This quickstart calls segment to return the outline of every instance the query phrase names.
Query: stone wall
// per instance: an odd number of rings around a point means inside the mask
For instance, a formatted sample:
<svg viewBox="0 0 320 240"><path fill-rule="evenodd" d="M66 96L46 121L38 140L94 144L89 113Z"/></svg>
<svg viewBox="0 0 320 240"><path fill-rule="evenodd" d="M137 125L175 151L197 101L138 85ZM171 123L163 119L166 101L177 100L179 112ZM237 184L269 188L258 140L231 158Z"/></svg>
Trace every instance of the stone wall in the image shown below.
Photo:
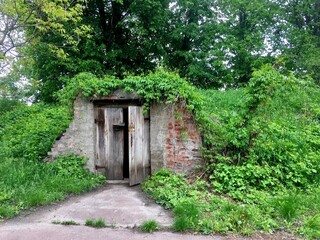
<svg viewBox="0 0 320 240"><path fill-rule="evenodd" d="M171 170L177 173L182 173L190 175L201 162L201 150L202 142L200 133L193 119L191 114L187 112L186 108L183 104L177 105L171 105L160 104L150 107L150 121L151 151L151 171L153 172L163 167Z"/></svg>
<svg viewBox="0 0 320 240"><path fill-rule="evenodd" d="M151 171L153 172L162 168L166 168L178 173L191 174L196 167L201 164L201 149L202 143L200 133L190 113L188 113L184 105L173 105L157 104L150 107L150 141ZM68 129L59 140L57 140L48 156L54 158L61 154L73 153L79 155L88 157L89 159L87 166L91 171L95 172L95 133L94 110L93 102L80 96L74 101L74 118Z"/></svg>
<svg viewBox="0 0 320 240"><path fill-rule="evenodd" d="M95 133L94 112L94 108L93 103L80 96L74 101L74 118L66 132L62 136L59 140L56 141L49 154L48 153L49 157L54 158L58 156L58 155L72 153L90 158L86 166L92 171L94 171L94 165L95 151L94 147Z"/></svg>

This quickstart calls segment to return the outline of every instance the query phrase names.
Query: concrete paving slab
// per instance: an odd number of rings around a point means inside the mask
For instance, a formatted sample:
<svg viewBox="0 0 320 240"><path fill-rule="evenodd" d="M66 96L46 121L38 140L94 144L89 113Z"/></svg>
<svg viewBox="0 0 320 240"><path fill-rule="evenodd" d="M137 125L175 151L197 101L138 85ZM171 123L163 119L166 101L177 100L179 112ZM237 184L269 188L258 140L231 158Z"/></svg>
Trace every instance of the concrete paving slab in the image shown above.
<svg viewBox="0 0 320 240"><path fill-rule="evenodd" d="M217 235L205 236L190 234L179 234L164 230L150 234L141 233L136 228L146 220L156 220L161 226L166 227L171 226L173 220L170 211L166 210L152 201L141 191L139 186L133 187L126 185L107 185L92 192L84 194L80 196L72 197L65 201L48 206L38 208L33 212L27 214L25 213L15 218L0 223L0 240L142 240L204 240L237 239L241 240L250 239L294 239L282 234L276 236L258 235L251 238L246 238L234 235L222 236ZM101 229L92 228L84 225L87 219L98 219L102 218L109 227ZM68 226L52 223L55 221L61 222L72 220L80 224L75 226Z"/></svg>
<svg viewBox="0 0 320 240"><path fill-rule="evenodd" d="M169 232L157 232L150 234L141 233L137 231L130 229L114 229L108 228L100 229L96 229L84 226L65 226L49 224L37 224L36 228L27 225L29 224L21 225L17 228L6 228L0 227L0 239L3 240L90 240L155 240L159 239L164 240L207 240L205 239L216 240L225 239L227 238L208 236L204 236L189 234L180 234Z"/></svg>
<svg viewBox="0 0 320 240"><path fill-rule="evenodd" d="M132 227L136 225L139 225L145 221L151 219L156 219L162 226L170 226L172 222L172 218L170 212L146 198L138 187L129 187L126 185L107 185L103 191L85 197L81 197L64 203L59 207L50 213L45 212L42 216L38 216L38 221L41 222L59 221L73 220L81 224L84 224L86 220L92 218L97 219L101 218L105 220L106 224L110 224L119 227Z"/></svg>

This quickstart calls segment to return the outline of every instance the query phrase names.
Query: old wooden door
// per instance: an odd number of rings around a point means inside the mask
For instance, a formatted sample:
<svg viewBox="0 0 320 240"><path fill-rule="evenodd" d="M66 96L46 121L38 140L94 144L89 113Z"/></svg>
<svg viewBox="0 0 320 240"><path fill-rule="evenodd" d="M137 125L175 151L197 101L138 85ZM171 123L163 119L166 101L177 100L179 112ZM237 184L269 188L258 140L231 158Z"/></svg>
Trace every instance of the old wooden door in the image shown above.
<svg viewBox="0 0 320 240"><path fill-rule="evenodd" d="M128 126L129 134L129 170L130 186L138 184L142 182L149 174L148 170L150 167L149 134L149 120L145 120L142 111L142 107L134 106L128 106L128 120L129 128Z"/></svg>
<svg viewBox="0 0 320 240"><path fill-rule="evenodd" d="M96 129L96 169L101 171L103 169L108 180L122 180L124 177L124 151L128 151L129 177L129 182L131 186L141 183L150 173L150 155L149 132L149 119L143 116L142 107L136 106L128 106L128 119L124 119L124 108L119 108L103 107L95 109ZM124 134L128 134L128 144L123 143L125 139ZM128 126L128 132L125 132L125 121ZM126 145L128 149L124 149Z"/></svg>
<svg viewBox="0 0 320 240"><path fill-rule="evenodd" d="M105 172L107 179L112 180L119 180L123 179L124 145L124 132L123 109L121 108L95 108L96 130L96 168L98 169L105 168Z"/></svg>

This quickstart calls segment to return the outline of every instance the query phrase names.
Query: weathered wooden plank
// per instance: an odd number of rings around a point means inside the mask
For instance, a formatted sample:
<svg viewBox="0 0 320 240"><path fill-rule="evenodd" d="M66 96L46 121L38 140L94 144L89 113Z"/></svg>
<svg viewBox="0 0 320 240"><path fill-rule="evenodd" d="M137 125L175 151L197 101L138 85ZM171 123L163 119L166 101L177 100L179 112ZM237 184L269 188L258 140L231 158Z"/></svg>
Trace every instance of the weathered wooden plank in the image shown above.
<svg viewBox="0 0 320 240"><path fill-rule="evenodd" d="M119 180L123 179L124 149L124 128L123 108L108 108L96 108L95 114L96 124L96 151L97 155L96 164L99 168L99 169L105 167L105 174L109 180ZM141 183L150 173L150 140L149 119L143 117L142 108L137 106L130 106L128 109L128 116L129 166L130 185L135 185Z"/></svg>
<svg viewBox="0 0 320 240"><path fill-rule="evenodd" d="M113 158L114 178L117 180L122 180L123 178L123 173L124 153L124 130L123 125L124 127L123 116L123 109L121 108L114 108L113 110L114 112L113 116L114 115L112 128L113 134L113 144L112 148L113 152Z"/></svg>
<svg viewBox="0 0 320 240"><path fill-rule="evenodd" d="M144 154L143 150L144 146L143 147L144 125L144 120L142 111L142 107L133 106L128 107L129 137L129 164L130 186L135 185L141 183L144 179Z"/></svg>
<svg viewBox="0 0 320 240"><path fill-rule="evenodd" d="M116 128L113 126L123 125L123 108L105 108L105 120L106 124L104 135L105 141L105 145L106 153L105 151L106 161L106 173L107 179L112 180L119 180L123 179L123 169L124 147L124 128Z"/></svg>
<svg viewBox="0 0 320 240"><path fill-rule="evenodd" d="M96 156L95 163L95 167L97 171L102 173L105 174L105 166L106 164L105 159L106 161L105 154L105 141L104 134L105 128L104 113L104 109L100 108L96 108L95 111L96 134L96 141L95 146Z"/></svg>

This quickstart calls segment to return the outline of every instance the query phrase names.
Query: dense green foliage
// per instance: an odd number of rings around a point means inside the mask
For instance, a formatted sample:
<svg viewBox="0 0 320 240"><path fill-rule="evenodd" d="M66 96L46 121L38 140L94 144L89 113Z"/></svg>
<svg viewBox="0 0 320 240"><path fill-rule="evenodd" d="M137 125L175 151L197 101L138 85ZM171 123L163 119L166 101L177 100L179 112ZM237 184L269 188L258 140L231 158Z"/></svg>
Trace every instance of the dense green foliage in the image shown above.
<svg viewBox="0 0 320 240"><path fill-rule="evenodd" d="M42 104L38 104L31 107L22 106L1 116L0 127L0 157L19 158L23 158L27 160L39 160L47 154L55 140L68 126L70 121L70 116L65 107L46 106Z"/></svg>
<svg viewBox="0 0 320 240"><path fill-rule="evenodd" d="M22 209L28 208L49 203L53 201L62 200L67 194L74 193L78 193L92 188L102 183L103 179L95 176L83 168L85 164L86 160L80 157L74 156L61 156L55 161L50 163L46 163L42 161L51 147L56 138L66 129L70 121L70 115L65 107L50 106L42 104L37 104L30 107L22 105L0 116L0 219L14 216Z"/></svg>
<svg viewBox="0 0 320 240"><path fill-rule="evenodd" d="M320 214L320 189L318 187L306 192L292 191L288 190L279 192L273 197L266 192L260 192L260 198L255 204L251 203L245 204L242 202L237 202L225 197L213 194L210 190L207 182L199 179L191 183L181 175L176 175L166 170L160 170L144 182L143 189L154 199L160 204L173 209L174 217L173 229L176 231L193 231L205 234L218 233L240 233L244 235L250 235L254 233L263 231L269 233L279 230L284 230L310 238L318 239L320 236L319 218Z"/></svg>
<svg viewBox="0 0 320 240"><path fill-rule="evenodd" d="M180 100L188 102L188 108L191 112L196 109L201 109L202 100L200 95L196 93L196 88L192 86L186 81L174 73L169 73L161 69L153 73L147 75L137 76L128 76L122 80L110 76L98 77L90 73L81 73L75 76L74 78L66 80L67 84L65 88L58 92L55 96L64 104L72 104L72 101L80 94L86 97L95 96L106 96L113 90L121 88L129 92L135 92L143 98L145 109L148 109L151 103L161 102L170 103L176 102Z"/></svg>
<svg viewBox="0 0 320 240"><path fill-rule="evenodd" d="M320 66L319 57L319 12L320 5L318 0L291 1L277 0L258 1L242 0L225 0L221 1L201 0L150 0L146 1L138 0L89 0L69 1L41 0L34 4L19 0L4 0L4 7L0 7L0 19L12 25L13 29L0 29L0 33L6 41L0 42L0 54L5 55L7 50L12 51L17 48L24 57L14 70L15 74L33 81L34 93L38 98L48 102L54 101L53 94L65 85L61 77L68 76L72 77L82 72L90 72L100 77L106 74L115 76L121 79L130 74L140 74L152 71L161 66L174 70L194 84L203 87L229 87L245 85L251 77L254 70L267 63L271 63L282 68L283 72L293 71L300 75L308 73L319 83L319 74L317 70ZM18 33L24 36L28 44L23 43Z"/></svg>
<svg viewBox="0 0 320 240"><path fill-rule="evenodd" d="M205 102L215 118L219 121L218 134L220 143L208 153L209 160L207 170L211 172L210 176L215 192L228 193L237 198L249 200L252 189L273 191L283 188L306 188L319 183L320 159L320 137L319 133L320 91L309 79L297 79L292 76L288 77L282 75L270 67L266 67L259 71L255 72L246 89L223 92L213 91L203 92L209 96Z"/></svg>
<svg viewBox="0 0 320 240"><path fill-rule="evenodd" d="M254 72L246 88L225 91L209 90L201 90L187 94L189 98L187 103L193 111L198 125L202 132L205 145L204 154L205 166L203 171L207 177L208 183L201 181L197 184L191 186L182 176L174 175L164 170L151 177L145 184L144 189L159 203L168 208L174 208L175 221L173 227L177 231L195 230L206 233L217 232L239 232L247 234L260 230L271 231L282 228L316 238L320 233L317 223L319 211L314 209L319 207L320 135L320 89L310 78L298 79L293 76L285 76L270 66L265 66L261 70ZM225 194L240 202L233 202L211 194ZM205 99L198 99L199 93ZM240 206L245 203L244 207Z"/></svg>
<svg viewBox="0 0 320 240"><path fill-rule="evenodd" d="M4 115L7 112L14 109L19 106L22 105L19 101L12 100L4 98L2 99L0 99L0 116Z"/></svg>
<svg viewBox="0 0 320 240"><path fill-rule="evenodd" d="M320 76L319 72L320 62L319 58L320 50L320 2L317 0L303 0L286 2L285 0L281 0L280 4L288 3L285 7L281 7L281 14L286 21L283 23L278 23L274 37L274 45L281 45L282 54L286 68L297 72L300 76L305 74L306 72L312 76L319 85L320 83ZM287 38L291 40L285 44L282 40Z"/></svg>

